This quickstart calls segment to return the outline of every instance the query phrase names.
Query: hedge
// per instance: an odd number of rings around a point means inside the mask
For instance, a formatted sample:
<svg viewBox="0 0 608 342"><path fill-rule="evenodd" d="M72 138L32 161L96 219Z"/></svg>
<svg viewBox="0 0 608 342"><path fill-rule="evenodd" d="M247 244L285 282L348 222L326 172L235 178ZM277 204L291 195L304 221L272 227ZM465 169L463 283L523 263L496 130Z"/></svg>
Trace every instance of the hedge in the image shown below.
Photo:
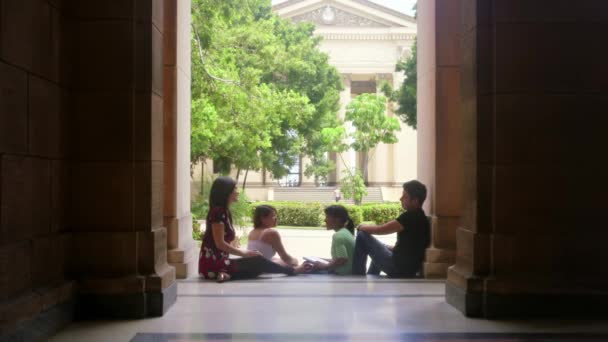
<svg viewBox="0 0 608 342"><path fill-rule="evenodd" d="M277 208L279 225L300 226L311 226L315 227L324 225L324 209L326 205L318 203L308 203L296 202L279 201L275 202L256 202L251 204L251 213L252 217L256 206L266 204ZM378 224L390 221L398 217L401 212L400 204L392 203L385 204L377 203L359 206L346 204L344 206L348 211L356 227L364 221L372 221Z"/></svg>
<svg viewBox="0 0 608 342"><path fill-rule="evenodd" d="M323 225L323 206L319 203L282 202L256 202L251 204L251 212L252 218L256 206L266 204L275 207L277 210L278 225L303 226L308 226L317 227Z"/></svg>
<svg viewBox="0 0 608 342"><path fill-rule="evenodd" d="M395 219L401 214L402 210L401 205L392 203L394 204L383 204L365 205L361 207L364 221L372 221L378 224L384 223Z"/></svg>

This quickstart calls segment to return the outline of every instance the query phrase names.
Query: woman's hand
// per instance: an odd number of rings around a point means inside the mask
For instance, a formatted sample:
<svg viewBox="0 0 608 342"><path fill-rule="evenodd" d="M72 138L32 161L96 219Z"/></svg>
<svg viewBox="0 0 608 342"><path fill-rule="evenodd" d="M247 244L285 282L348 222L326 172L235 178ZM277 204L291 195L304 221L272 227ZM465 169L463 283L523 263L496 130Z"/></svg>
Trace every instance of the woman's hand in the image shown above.
<svg viewBox="0 0 608 342"><path fill-rule="evenodd" d="M313 269L316 270L322 270L327 268L328 264L320 261L315 261L313 264Z"/></svg>
<svg viewBox="0 0 608 342"><path fill-rule="evenodd" d="M259 251L255 250L247 250L243 252L243 257L251 257L262 256L262 255Z"/></svg>
<svg viewBox="0 0 608 342"><path fill-rule="evenodd" d="M345 264L348 260L347 258L343 257L339 257L335 259L334 258L333 265L336 266L340 266Z"/></svg>

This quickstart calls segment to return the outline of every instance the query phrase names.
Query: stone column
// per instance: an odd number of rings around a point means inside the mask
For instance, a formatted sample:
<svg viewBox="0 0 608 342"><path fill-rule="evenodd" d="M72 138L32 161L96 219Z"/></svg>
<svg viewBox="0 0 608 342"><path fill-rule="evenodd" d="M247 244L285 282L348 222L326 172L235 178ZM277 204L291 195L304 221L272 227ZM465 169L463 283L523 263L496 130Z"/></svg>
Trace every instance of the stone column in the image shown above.
<svg viewBox="0 0 608 342"><path fill-rule="evenodd" d="M465 166L464 209L462 223L457 232L458 246L457 264L448 270L447 301L469 316L496 317L531 315L605 315L608 299L608 270L603 263L608 259L606 220L608 216L608 202L604 199L608 190L607 167L600 156L605 155L606 137L606 82L608 50L596 44L604 38L605 30L596 29L598 9L577 2L566 10L551 0L528 2L463 0L464 19L462 97Z"/></svg>
<svg viewBox="0 0 608 342"><path fill-rule="evenodd" d="M460 29L461 25L460 10L461 0L443 1L430 0L419 3L418 12L418 142L418 178L428 186L428 195L424 210L432 217L432 244L427 250L424 268L425 276L429 278L445 278L448 267L454 264L456 243L455 232L461 215L462 197L462 119L458 102L460 94Z"/></svg>
<svg viewBox="0 0 608 342"><path fill-rule="evenodd" d="M351 74L342 74L344 89L340 94L340 103L341 107L338 113L338 118L342 120L344 119L346 107L350 101L351 97ZM329 157L336 162L336 168L331 177L330 175L330 186L334 182L339 183L339 181L343 176L342 172L346 169L344 165L343 160L348 163L348 152L344 152L341 159L339 154L334 153Z"/></svg>
<svg viewBox="0 0 608 342"><path fill-rule="evenodd" d="M67 221L73 233L70 256L71 273L77 281L79 294L77 316L132 318L161 315L176 301L175 269L167 264L167 230L163 224L163 1L141 0L134 6L132 1L94 2L70 2L69 41L71 54L67 63L73 100L70 124L70 170Z"/></svg>
<svg viewBox="0 0 608 342"><path fill-rule="evenodd" d="M317 186L315 181L314 176L307 177L304 173L306 169L307 165L311 163L310 159L306 157L302 157L301 159L300 157L300 176L301 182L300 186L305 187L313 187Z"/></svg>
<svg viewBox="0 0 608 342"><path fill-rule="evenodd" d="M164 133L164 224L167 229L168 261L176 270L177 278L185 278L196 273L198 248L192 237L192 217L190 211L190 106L190 1L164 0Z"/></svg>

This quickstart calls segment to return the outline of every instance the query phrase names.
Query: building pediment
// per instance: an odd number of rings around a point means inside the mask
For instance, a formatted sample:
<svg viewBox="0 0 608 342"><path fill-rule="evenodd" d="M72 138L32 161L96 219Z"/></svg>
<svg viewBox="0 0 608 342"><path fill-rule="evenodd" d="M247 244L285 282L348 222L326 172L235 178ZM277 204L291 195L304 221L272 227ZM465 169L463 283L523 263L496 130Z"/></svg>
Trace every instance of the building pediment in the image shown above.
<svg viewBox="0 0 608 342"><path fill-rule="evenodd" d="M326 5L321 7L320 7L298 15L293 16L291 19L295 22L311 22L317 25L324 25L340 27L390 27L390 25L379 21L352 13L330 5Z"/></svg>
<svg viewBox="0 0 608 342"><path fill-rule="evenodd" d="M342 27L347 28L398 28L416 30L416 23L415 19L402 13L393 10L367 0L289 0L273 6L273 10L279 15L284 18L288 18L296 22L313 22L317 27L338 28Z"/></svg>

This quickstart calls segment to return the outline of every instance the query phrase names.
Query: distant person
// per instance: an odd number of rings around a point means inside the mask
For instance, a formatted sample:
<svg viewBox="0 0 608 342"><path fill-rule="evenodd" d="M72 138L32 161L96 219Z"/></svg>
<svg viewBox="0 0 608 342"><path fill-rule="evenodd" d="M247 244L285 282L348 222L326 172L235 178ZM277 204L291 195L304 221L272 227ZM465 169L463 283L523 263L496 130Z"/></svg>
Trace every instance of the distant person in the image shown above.
<svg viewBox="0 0 608 342"><path fill-rule="evenodd" d="M254 229L248 234L248 250L258 250L265 258L283 265L296 266L299 264L298 260L287 253L283 245L279 232L273 228L277 226L277 212L274 207L267 205L261 205L256 207L253 220L254 224ZM278 252L280 258L273 257Z"/></svg>
<svg viewBox="0 0 608 342"><path fill-rule="evenodd" d="M422 206L426 198L427 192L425 185L415 179L403 184L403 192L400 199L402 207L406 211L397 218L381 225L362 225L358 227L353 265L353 274L360 275L366 274L367 256L371 257L371 264L367 274L379 275L382 270L390 277L397 278L409 278L416 277L418 273L422 271L422 263L424 259L425 251L430 242L430 225ZM385 235L397 232L397 240L394 247L385 246L372 235Z"/></svg>
<svg viewBox="0 0 608 342"><path fill-rule="evenodd" d="M330 273L335 273L341 275L348 275L352 274L353 257L355 245L354 230L354 224L345 207L338 205L332 205L325 208L325 221L327 229L336 231L332 236L331 253L331 258L324 261L318 261L314 262L315 270L327 271Z"/></svg>
<svg viewBox="0 0 608 342"><path fill-rule="evenodd" d="M336 187L336 189L334 191L335 198L335 202L337 203L341 200L342 196L340 189Z"/></svg>
<svg viewBox="0 0 608 342"><path fill-rule="evenodd" d="M229 177L218 177L213 183L210 191L209 204L209 210L206 220L206 228L199 256L199 274L207 279L216 279L219 283L231 279L237 279L254 278L263 273L283 273L289 275L305 272L310 267L308 264L295 267L280 265L264 258L258 251L240 249L234 246L235 240L235 231L233 227L230 206L238 200L238 193L235 181ZM230 254L243 257L239 259L229 259Z"/></svg>

